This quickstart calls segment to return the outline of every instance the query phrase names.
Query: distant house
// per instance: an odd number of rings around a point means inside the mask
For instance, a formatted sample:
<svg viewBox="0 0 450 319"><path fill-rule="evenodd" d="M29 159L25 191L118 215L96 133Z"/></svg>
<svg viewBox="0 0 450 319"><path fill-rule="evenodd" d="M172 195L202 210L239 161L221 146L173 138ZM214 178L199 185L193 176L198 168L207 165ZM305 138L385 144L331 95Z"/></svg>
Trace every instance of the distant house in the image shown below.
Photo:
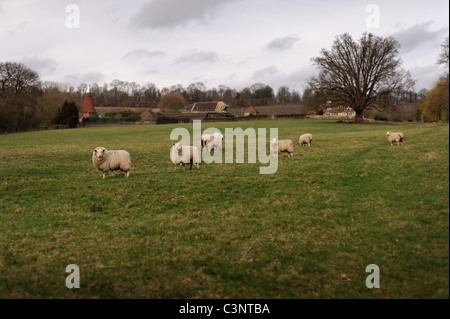
<svg viewBox="0 0 450 319"><path fill-rule="evenodd" d="M327 103L320 105L319 109L323 111L323 116L324 118L331 117L355 117L356 113L352 108L348 106L344 106L341 102L339 102L328 100Z"/></svg>
<svg viewBox="0 0 450 319"><path fill-rule="evenodd" d="M252 106L251 106L244 111L244 116L254 115L259 113L261 112L259 112Z"/></svg>
<svg viewBox="0 0 450 319"><path fill-rule="evenodd" d="M351 107L337 106L339 107L328 107L325 109L323 109L323 116L326 117L353 117L357 114L356 113Z"/></svg>

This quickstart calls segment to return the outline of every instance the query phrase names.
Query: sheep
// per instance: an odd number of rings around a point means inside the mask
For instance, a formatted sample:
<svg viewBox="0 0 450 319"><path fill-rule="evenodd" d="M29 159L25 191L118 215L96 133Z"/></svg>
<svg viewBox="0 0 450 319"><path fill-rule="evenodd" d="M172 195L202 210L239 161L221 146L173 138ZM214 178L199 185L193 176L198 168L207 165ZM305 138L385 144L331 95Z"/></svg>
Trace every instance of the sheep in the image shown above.
<svg viewBox="0 0 450 319"><path fill-rule="evenodd" d="M103 179L107 178L106 177L106 173L110 171L116 170L120 170L125 173L125 177L129 177L131 166L131 156L127 151L123 150L107 150L103 147L96 147L93 152L92 157L92 161L95 168L103 172Z"/></svg>
<svg viewBox="0 0 450 319"><path fill-rule="evenodd" d="M192 164L196 164L198 170L200 161L197 147L193 146L185 146L180 143L176 143L172 146L170 155L172 161L175 165L174 170L176 170L178 164L182 164L185 170L185 163L190 163L190 169L192 169Z"/></svg>
<svg viewBox="0 0 450 319"><path fill-rule="evenodd" d="M391 144L392 147L393 145L394 144L392 143L397 142L398 147L402 141L403 143L404 135L402 132L394 132L388 131L386 134L387 139L388 139Z"/></svg>
<svg viewBox="0 0 450 319"><path fill-rule="evenodd" d="M201 143L202 147L205 147L207 143L207 142L211 140L212 136L211 134L203 134L201 137Z"/></svg>
<svg viewBox="0 0 450 319"><path fill-rule="evenodd" d="M274 155L276 158L280 152L288 152L288 157L293 157L293 150L294 148L292 140L278 140L275 138L270 139L271 145L271 151Z"/></svg>
<svg viewBox="0 0 450 319"><path fill-rule="evenodd" d="M222 150L223 136L224 138L223 134L216 132L206 141L205 146L208 151L211 151L212 149L221 151Z"/></svg>
<svg viewBox="0 0 450 319"><path fill-rule="evenodd" d="M313 140L313 135L309 133L307 133L300 136L299 141L300 146L307 145L310 147Z"/></svg>

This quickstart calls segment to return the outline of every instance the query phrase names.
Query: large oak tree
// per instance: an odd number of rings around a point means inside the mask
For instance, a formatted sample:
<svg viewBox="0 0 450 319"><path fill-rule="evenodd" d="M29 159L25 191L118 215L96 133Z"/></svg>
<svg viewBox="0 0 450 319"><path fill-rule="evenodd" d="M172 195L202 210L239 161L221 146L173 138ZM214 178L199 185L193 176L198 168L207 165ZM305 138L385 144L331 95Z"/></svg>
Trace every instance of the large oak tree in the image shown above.
<svg viewBox="0 0 450 319"><path fill-rule="evenodd" d="M394 38L390 37L385 38L376 36L370 33L364 33L358 42L354 41L350 35L346 33L336 37L331 50L322 49L320 56L311 59L319 69L319 75L312 78L309 84L311 88L324 95L327 99L343 105L352 107L356 113L355 122L363 122L363 115L365 110L373 107L380 110L392 107L394 98L403 92L413 88L414 82L411 78L410 74L402 69L399 54L400 45Z"/></svg>

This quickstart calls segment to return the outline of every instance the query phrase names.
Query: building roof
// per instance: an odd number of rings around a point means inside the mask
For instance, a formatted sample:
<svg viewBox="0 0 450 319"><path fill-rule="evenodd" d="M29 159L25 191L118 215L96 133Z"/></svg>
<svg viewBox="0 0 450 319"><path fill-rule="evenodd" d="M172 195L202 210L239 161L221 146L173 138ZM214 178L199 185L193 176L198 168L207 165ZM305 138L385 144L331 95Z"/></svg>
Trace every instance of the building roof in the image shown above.
<svg viewBox="0 0 450 319"><path fill-rule="evenodd" d="M331 106L327 107L319 108L325 112L335 113L348 112L354 112L354 111L351 107L345 106Z"/></svg>
<svg viewBox="0 0 450 319"><path fill-rule="evenodd" d="M212 102L197 102L192 104L188 106L188 110L191 112L226 112L228 107L224 102L220 101L216 101Z"/></svg>
<svg viewBox="0 0 450 319"><path fill-rule="evenodd" d="M152 118L152 113L147 109L145 109L140 115L140 119L143 121L150 121Z"/></svg>
<svg viewBox="0 0 450 319"><path fill-rule="evenodd" d="M252 106L251 106L245 110L244 113L260 113Z"/></svg>
<svg viewBox="0 0 450 319"><path fill-rule="evenodd" d="M89 92L87 92L84 98L80 109L80 113L84 113L95 114L97 113L93 102Z"/></svg>

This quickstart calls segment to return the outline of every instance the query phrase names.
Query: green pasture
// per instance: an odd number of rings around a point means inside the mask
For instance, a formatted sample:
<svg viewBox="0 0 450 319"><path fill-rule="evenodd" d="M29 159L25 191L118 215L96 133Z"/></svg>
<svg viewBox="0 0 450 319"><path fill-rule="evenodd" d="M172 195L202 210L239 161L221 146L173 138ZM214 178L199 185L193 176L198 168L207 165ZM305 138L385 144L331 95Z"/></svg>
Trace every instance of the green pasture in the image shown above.
<svg viewBox="0 0 450 319"><path fill-rule="evenodd" d="M277 172L272 175L259 175L261 163L201 164L199 169L174 170L169 157L171 131L178 126L192 131L192 124L168 125L134 125L31 132L0 136L0 298L304 298L449 298L449 125L407 123L358 125L314 120L270 120L203 124L201 128L215 127L224 132L226 128L278 128L279 138L294 140L294 158L288 158L286 153L280 155ZM103 181L102 173L94 169L91 159L93 149L98 146L129 151L134 162L128 179L120 172L112 172ZM77 264L80 270L80 288L68 289L65 284L68 264ZM377 264L380 270L380 288L366 288L366 265ZM405 133L404 145L391 147L385 135L388 130ZM313 133L314 140L311 148L298 146L298 137L304 133Z"/></svg>

